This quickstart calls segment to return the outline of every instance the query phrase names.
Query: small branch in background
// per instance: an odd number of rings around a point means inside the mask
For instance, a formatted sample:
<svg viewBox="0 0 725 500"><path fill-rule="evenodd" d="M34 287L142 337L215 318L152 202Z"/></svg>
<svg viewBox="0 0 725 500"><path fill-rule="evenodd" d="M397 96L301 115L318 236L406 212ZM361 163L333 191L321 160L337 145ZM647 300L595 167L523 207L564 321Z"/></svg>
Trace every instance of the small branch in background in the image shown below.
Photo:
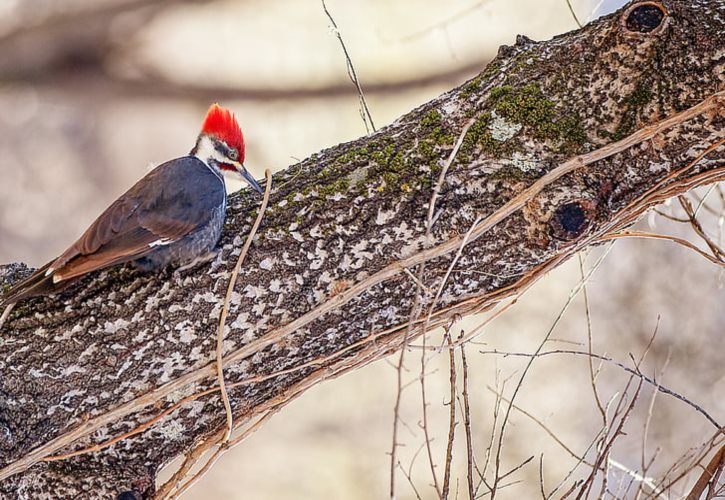
<svg viewBox="0 0 725 500"><path fill-rule="evenodd" d="M430 246L430 238L435 220L435 208L439 193L445 180L446 174L453 163L469 129L476 120L471 119L463 127L453 149L450 154L441 171L432 192L428 207L425 238L425 244L426 248ZM420 383L421 390L422 412L423 429L428 457L434 486L440 498L447 498L447 493L443 493L439 487L431 447L431 439L429 435L425 379L426 357L426 334L424 333L422 339ZM429 307L425 322L422 328L424 332L428 331L430 322L433 312L452 270L460 258L473 230L481 219L477 217L462 240L457 252L448 268ZM425 261L419 265L419 283L423 281ZM420 286L416 295L416 303L419 303ZM452 341L448 336L448 342Z"/></svg>
<svg viewBox="0 0 725 500"><path fill-rule="evenodd" d="M582 28L583 26L581 22L579 20L571 3L571 0L565 0L569 10L575 22L579 28Z"/></svg>
<svg viewBox="0 0 725 500"><path fill-rule="evenodd" d="M704 469L701 475L686 498L688 500L699 500L707 487L707 494L706 499L710 500L718 493L717 486L725 468L725 446L722 446Z"/></svg>
<svg viewBox="0 0 725 500"><path fill-rule="evenodd" d="M711 213L717 216L722 215L717 212L706 204L706 200L715 189L717 187L719 187L719 183L717 183L710 186L710 187L704 195L699 201L694 211L694 217L698 216L699 212L703 206ZM696 199L696 197L693 191L693 195Z"/></svg>
<svg viewBox="0 0 725 500"><path fill-rule="evenodd" d="M596 378L600 369L594 370L593 359L590 355L588 361L588 365L590 378L590 382L594 398L601 417L603 425L606 425L606 415L598 391L596 383ZM590 354L593 352L593 332L588 294L586 283L582 285L582 291L584 302L584 306L587 325L587 347ZM584 259L581 253L577 253L580 273L580 278L583 282L585 279Z"/></svg>
<svg viewBox="0 0 725 500"><path fill-rule="evenodd" d="M450 25L460 19L466 18L485 4L489 0L481 0L457 12L442 20L408 34L397 37L384 39L385 42L409 42L425 36L434 31L439 29L444 30Z"/></svg>
<svg viewBox="0 0 725 500"><path fill-rule="evenodd" d="M624 238L639 238L650 239L667 240L694 251L706 259L714 264L722 267L725 266L725 260L717 255L713 256L705 252L687 240L678 237L667 235L631 230L621 232L607 234L599 238L600 241L613 240Z"/></svg>
<svg viewBox="0 0 725 500"><path fill-rule="evenodd" d="M689 218L691 226L696 233L708 246L711 250L713 254L717 259L722 261L725 256L725 251L721 248L707 235L700 222L696 217L696 213L691 203L685 196L681 195L676 198Z"/></svg>
<svg viewBox="0 0 725 500"><path fill-rule="evenodd" d="M467 462L467 480L469 500L475 500L475 491L473 473L473 469L475 461L473 445L471 419L470 402L468 390L468 367L465 350L465 344L461 344L460 348L462 364L463 387L462 391L464 424L466 440Z"/></svg>
<svg viewBox="0 0 725 500"><path fill-rule="evenodd" d="M453 447L455 439L456 415L457 385L457 376L455 355L455 351L452 347L452 343L450 331L451 324L445 333L445 337L449 347L449 381L450 397L449 420L449 425L444 472L444 478L442 492L442 498L448 499L450 488L450 484L451 470L453 458Z"/></svg>
<svg viewBox="0 0 725 500"><path fill-rule="evenodd" d="M367 104L363 91L353 64L336 22L327 8L324 0L321 0L324 11L331 23L335 34L339 41L345 57L346 61L348 76L357 89L361 108L360 109L360 113L365 125L367 133L370 133L370 129L371 127L373 132L377 130Z"/></svg>
<svg viewBox="0 0 725 500"><path fill-rule="evenodd" d="M509 403L505 412L500 431L496 450L494 463L496 467L492 495L494 495L501 477L500 474L500 461L506 429L514 402L533 363L536 357L530 358L519 379L513 392ZM544 346L563 317L566 311L584 285L599 267L612 249L611 244L607 249L594 264L585 278L578 283L572 290L566 302L562 308L546 334L540 343L535 353L537 355L541 353Z"/></svg>
<svg viewBox="0 0 725 500"><path fill-rule="evenodd" d="M702 407L680 394L659 383L655 380L639 372L612 358L594 353L589 353L585 351L565 350L558 350L546 351L538 353L528 353L494 350L483 350L479 351L480 354L489 355L497 355L505 357L513 356L528 357L544 357L552 355L570 355L589 356L615 366L647 383L659 391L675 398L690 406L704 417L717 429L721 429L722 425Z"/></svg>
<svg viewBox="0 0 725 500"><path fill-rule="evenodd" d="M635 478L640 481L636 500L638 500L643 491L644 484L653 489L653 493L659 497L664 497L653 484L654 483L647 476L648 471L657 456L658 451L654 452L651 459L648 462L646 458L647 452L647 440L650 426L653 415L654 405L656 398L659 393L659 388L662 379L671 359L671 350L665 361L664 365L660 371L659 376L655 375L657 381L657 385L652 393L642 434L641 455L641 472L642 480Z"/></svg>

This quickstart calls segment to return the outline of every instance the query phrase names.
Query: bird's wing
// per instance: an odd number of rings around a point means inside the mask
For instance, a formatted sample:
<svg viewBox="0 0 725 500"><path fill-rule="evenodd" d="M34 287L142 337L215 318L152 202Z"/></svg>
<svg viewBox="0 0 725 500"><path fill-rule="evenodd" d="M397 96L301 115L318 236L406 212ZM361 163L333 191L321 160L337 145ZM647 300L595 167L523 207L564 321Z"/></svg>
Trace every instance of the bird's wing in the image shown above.
<svg viewBox="0 0 725 500"><path fill-rule="evenodd" d="M159 246L171 244L209 222L215 202L221 204L224 193L223 183L204 165L194 158L184 157L161 165L152 171L102 213L99 217L73 245L50 265L55 282L71 279L92 271L141 258L147 255Z"/></svg>

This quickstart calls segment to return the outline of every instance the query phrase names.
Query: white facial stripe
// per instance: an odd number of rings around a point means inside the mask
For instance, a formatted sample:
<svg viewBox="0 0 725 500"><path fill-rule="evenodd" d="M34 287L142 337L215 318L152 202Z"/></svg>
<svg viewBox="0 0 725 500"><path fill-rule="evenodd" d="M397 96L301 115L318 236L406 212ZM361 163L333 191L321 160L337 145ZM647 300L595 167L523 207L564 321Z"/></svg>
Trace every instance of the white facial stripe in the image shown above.
<svg viewBox="0 0 725 500"><path fill-rule="evenodd" d="M221 154L214 146L212 139L208 136L205 135L201 137L195 156L203 162L209 165L209 160L214 160L220 163L230 163L230 160Z"/></svg>
<svg viewBox="0 0 725 500"><path fill-rule="evenodd" d="M201 161L224 182L226 192L233 192L242 188L245 181L239 172L235 171L223 170L217 167L210 165L210 159L220 163L232 163L229 159L224 157L214 146L211 138L207 136L202 136L196 149L195 157Z"/></svg>

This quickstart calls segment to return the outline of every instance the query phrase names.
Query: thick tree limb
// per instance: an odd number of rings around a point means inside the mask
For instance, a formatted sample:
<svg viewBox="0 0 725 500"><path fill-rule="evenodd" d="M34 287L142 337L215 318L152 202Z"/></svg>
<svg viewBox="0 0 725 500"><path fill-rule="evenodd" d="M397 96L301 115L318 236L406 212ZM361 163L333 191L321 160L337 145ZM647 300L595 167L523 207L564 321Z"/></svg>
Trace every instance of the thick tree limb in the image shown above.
<svg viewBox="0 0 725 500"><path fill-rule="evenodd" d="M505 47L479 77L415 110L371 136L321 152L275 176L269 208L240 273L231 302L224 351L224 375L236 423L251 426L319 382L368 363L400 347L409 327L412 336L448 321L454 315L482 311L517 293L580 249L596 243L635 221L647 208L693 187L725 180L723 61L723 3L718 1L669 0L662 25L641 34L632 31L643 27L628 22L624 11L592 23L583 29L539 44L520 36L515 47ZM126 492L141 497L153 497L158 468L202 441L223 438L227 419L219 396L215 366L216 327L231 269L256 213L257 199L244 193L232 199L220 256L212 265L175 279L170 270L146 275L125 267L93 275L60 295L19 304L0 334L0 494L16 497L110 497ZM430 234L426 235L429 205L435 185L456 140L473 118L437 197ZM423 314L409 321L418 285L405 270L424 262L421 284L441 294L418 296ZM0 267L0 283L12 283L29 271L21 264Z"/></svg>

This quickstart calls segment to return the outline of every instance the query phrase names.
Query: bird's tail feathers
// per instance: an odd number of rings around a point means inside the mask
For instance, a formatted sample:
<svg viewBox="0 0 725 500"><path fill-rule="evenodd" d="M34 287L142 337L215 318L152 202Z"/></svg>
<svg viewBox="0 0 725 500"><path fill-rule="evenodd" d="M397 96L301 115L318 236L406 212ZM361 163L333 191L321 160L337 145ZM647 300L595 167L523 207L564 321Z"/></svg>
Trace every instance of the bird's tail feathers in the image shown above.
<svg viewBox="0 0 725 500"><path fill-rule="evenodd" d="M25 279L15 284L6 292L0 297L0 309L25 299L50 293L56 290L58 286L53 280L53 274L48 274L47 270L51 267L52 261L38 269Z"/></svg>

